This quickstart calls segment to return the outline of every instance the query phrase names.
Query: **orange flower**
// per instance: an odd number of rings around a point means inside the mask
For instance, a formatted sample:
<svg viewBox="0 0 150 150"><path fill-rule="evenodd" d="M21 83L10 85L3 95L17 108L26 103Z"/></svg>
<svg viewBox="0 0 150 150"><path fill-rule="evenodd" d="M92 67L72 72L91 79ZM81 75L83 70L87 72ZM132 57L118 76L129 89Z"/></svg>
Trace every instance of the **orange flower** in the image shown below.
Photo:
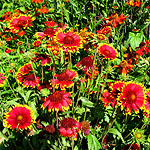
<svg viewBox="0 0 150 150"><path fill-rule="evenodd" d="M6 79L6 77L4 73L0 73L0 87L3 87Z"/></svg>
<svg viewBox="0 0 150 150"><path fill-rule="evenodd" d="M32 0L32 2L37 4L37 3L41 4L43 1L44 0Z"/></svg>
<svg viewBox="0 0 150 150"><path fill-rule="evenodd" d="M114 65L113 68L120 68L120 72L123 76L126 76L126 75L129 72L129 70L131 70L131 68L133 68L134 67L134 65L130 65L130 64L128 64L128 62L126 60L122 60L119 65ZM128 69L130 69L128 70Z"/></svg>
<svg viewBox="0 0 150 150"><path fill-rule="evenodd" d="M39 40L37 40L33 42L35 43L31 44L35 47L38 47L43 43Z"/></svg>
<svg viewBox="0 0 150 150"><path fill-rule="evenodd" d="M110 14L112 15L107 18L104 18L104 20L109 20L107 24L107 25L111 25L109 24L113 23L113 27L116 28L118 24L122 24L124 20L125 22L127 17L128 16L124 16L123 18L123 14L122 12L120 16L119 17L117 13L112 13L114 14Z"/></svg>
<svg viewBox="0 0 150 150"><path fill-rule="evenodd" d="M129 0L125 3L128 5L134 6L134 1L133 0Z"/></svg>
<svg viewBox="0 0 150 150"><path fill-rule="evenodd" d="M139 1L141 0L136 0L134 4L134 6L140 7L142 3L142 2Z"/></svg>
<svg viewBox="0 0 150 150"><path fill-rule="evenodd" d="M49 12L49 8L48 10L46 6L43 6L42 9L38 9L39 12L42 13L48 13Z"/></svg>

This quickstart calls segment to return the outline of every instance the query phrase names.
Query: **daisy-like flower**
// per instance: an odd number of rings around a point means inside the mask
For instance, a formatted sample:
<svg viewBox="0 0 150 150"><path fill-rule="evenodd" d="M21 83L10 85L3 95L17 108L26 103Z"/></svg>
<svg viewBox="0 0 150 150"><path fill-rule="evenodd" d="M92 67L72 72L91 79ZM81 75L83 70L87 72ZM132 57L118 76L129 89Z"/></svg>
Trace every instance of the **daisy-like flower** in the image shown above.
<svg viewBox="0 0 150 150"><path fill-rule="evenodd" d="M23 30L23 29L27 29L25 28L32 26L32 23L30 23L36 19L32 18L31 17L30 15L28 16L21 14L17 17L13 17L9 23L8 24L8 28L11 29L12 33L16 33Z"/></svg>
<svg viewBox="0 0 150 150"><path fill-rule="evenodd" d="M32 61L36 62L37 61L41 61L41 65L43 66L47 66L46 65L51 63L51 59L49 55L43 54L39 54L35 52L35 54L34 52L35 56L36 57L32 58Z"/></svg>
<svg viewBox="0 0 150 150"><path fill-rule="evenodd" d="M0 87L3 87L6 80L6 77L4 73L0 73Z"/></svg>
<svg viewBox="0 0 150 150"><path fill-rule="evenodd" d="M105 59L109 59L113 60L118 56L118 52L117 51L112 45L104 43L105 44L100 44L98 48L98 53L104 56Z"/></svg>
<svg viewBox="0 0 150 150"><path fill-rule="evenodd" d="M143 3L139 1L141 0L137 0L134 2L134 6L140 7L142 4Z"/></svg>
<svg viewBox="0 0 150 150"><path fill-rule="evenodd" d="M36 76L35 78L34 74L30 73L32 74L24 75L20 74L22 73L17 73L16 77L19 83L23 83L21 84L26 87L30 87L34 88L35 86L39 86L40 80L40 78Z"/></svg>
<svg viewBox="0 0 150 150"><path fill-rule="evenodd" d="M34 115L32 110L29 106L25 105L17 105L19 106L14 106L14 107L9 109L10 111L6 113L5 114L5 118L7 119L4 119L4 127L6 127L12 129L18 129L16 130L23 129L21 130L25 129L27 130L28 128L31 129L31 124L36 122L34 120Z"/></svg>
<svg viewBox="0 0 150 150"><path fill-rule="evenodd" d="M110 14L112 15L107 18L104 18L104 20L109 20L107 24L108 25L112 24L113 22L113 27L116 28L118 24L122 24L124 20L125 22L127 17L128 16L123 16L123 14L122 12L120 16L119 17L117 13L112 13L114 14Z"/></svg>
<svg viewBox="0 0 150 150"><path fill-rule="evenodd" d="M93 69L94 68L93 63L93 61L91 57L89 56L85 57L81 60L81 61L76 64L76 66L78 69L81 64L84 68L82 69L85 71L86 71L90 68Z"/></svg>
<svg viewBox="0 0 150 150"><path fill-rule="evenodd" d="M126 105L126 112L127 114L131 114L132 113L132 109L136 112L134 113L138 113L140 108L142 108L144 104L145 100L144 86L142 84L138 84L133 82L128 82L126 83L125 83L122 89L122 93L120 94L119 101L120 104L118 104L122 106L121 107L122 111L123 109Z"/></svg>
<svg viewBox="0 0 150 150"><path fill-rule="evenodd" d="M54 45L52 46L48 46L48 51L49 49L50 53L54 55L54 56L58 56L61 50L62 52L63 50L63 49Z"/></svg>
<svg viewBox="0 0 150 150"><path fill-rule="evenodd" d="M105 35L109 34L110 37L112 34L111 32L112 30L110 26L108 26L101 28L101 29L96 31L98 35L101 34Z"/></svg>
<svg viewBox="0 0 150 150"><path fill-rule="evenodd" d="M32 66L29 62L27 65L26 63L23 67L19 68L19 71L18 72L23 75L27 74L31 71L33 70L32 67Z"/></svg>
<svg viewBox="0 0 150 150"><path fill-rule="evenodd" d="M49 10L46 6L42 6L42 9L38 9L39 12L42 13L48 13L49 11Z"/></svg>
<svg viewBox="0 0 150 150"><path fill-rule="evenodd" d="M55 85L57 88L60 84L60 88L63 90L65 90L65 88L69 88L73 86L74 84L74 82L70 80L73 80L77 75L77 73L71 70L67 69L62 73L58 74L55 75L56 78L57 76L57 79L55 79ZM53 84L53 79L51 79L51 83Z"/></svg>
<svg viewBox="0 0 150 150"><path fill-rule="evenodd" d="M75 52L75 49L77 52L79 48L82 48L82 40L80 36L79 36L77 32L73 32L69 31L66 33L64 33L60 31L56 34L56 39L59 44L61 44L64 49L70 48L69 49L68 51L73 52Z"/></svg>
<svg viewBox="0 0 150 150"><path fill-rule="evenodd" d="M81 123L78 122L72 118L64 118L64 119L60 121L61 127L60 125L59 131L60 135L67 137L69 137L73 136L73 139L76 140L77 138L77 132L78 134L81 128Z"/></svg>
<svg viewBox="0 0 150 150"><path fill-rule="evenodd" d="M50 113L52 109L53 112L54 110L58 112L60 109L60 111L64 111L69 109L69 105L73 104L72 103L71 99L67 97L71 97L71 94L69 92L67 93L66 94L64 90L61 91L57 91L53 93L49 96L47 97L45 102L43 103L41 107L44 109L48 106L48 110Z"/></svg>
<svg viewBox="0 0 150 150"><path fill-rule="evenodd" d="M138 55L143 56L145 52L146 54L150 53L150 41L146 40L146 42L141 42L138 48L137 46L136 49L138 49L136 52Z"/></svg>
<svg viewBox="0 0 150 150"><path fill-rule="evenodd" d="M128 5L134 6L134 1L133 0L129 0L125 3Z"/></svg>
<svg viewBox="0 0 150 150"><path fill-rule="evenodd" d="M119 65L114 65L113 68L120 68L120 72L123 76L127 76L126 75L129 71L130 69L130 72L132 67L133 69L134 65L127 64L129 63L125 60L122 60Z"/></svg>
<svg viewBox="0 0 150 150"><path fill-rule="evenodd" d="M38 47L43 43L39 40L35 40L37 41L34 41L32 45L35 47Z"/></svg>
<svg viewBox="0 0 150 150"><path fill-rule="evenodd" d="M121 149L122 150L129 150L129 148L132 150L140 150L140 146L136 143L134 143L134 145L133 143L131 147L131 144L128 144Z"/></svg>

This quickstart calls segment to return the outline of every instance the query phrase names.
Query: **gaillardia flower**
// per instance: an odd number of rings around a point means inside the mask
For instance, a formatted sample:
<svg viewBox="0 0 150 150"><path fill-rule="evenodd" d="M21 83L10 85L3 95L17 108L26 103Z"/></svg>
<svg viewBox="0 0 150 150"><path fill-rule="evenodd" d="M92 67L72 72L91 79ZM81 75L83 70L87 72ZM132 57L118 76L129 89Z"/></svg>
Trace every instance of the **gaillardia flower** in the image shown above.
<svg viewBox="0 0 150 150"><path fill-rule="evenodd" d="M33 70L32 67L33 66L29 63L27 64L23 65L25 66L20 67L18 72L23 75L27 74L31 71Z"/></svg>
<svg viewBox="0 0 150 150"><path fill-rule="evenodd" d="M67 69L62 73L54 75L56 76L54 77L56 77L58 78L54 80L55 84L55 85L57 88L59 84L61 86L59 87L63 90L65 90L65 88L69 88L73 86L74 84L74 82L70 80L74 80L72 79L75 78L77 75L77 73L71 70ZM51 79L51 82L53 86L53 79Z"/></svg>
<svg viewBox="0 0 150 150"><path fill-rule="evenodd" d="M118 52L117 51L112 45L104 43L105 44L100 44L98 48L98 53L104 56L105 59L109 59L113 60L118 56Z"/></svg>
<svg viewBox="0 0 150 150"><path fill-rule="evenodd" d="M4 83L6 79L6 77L4 73L0 73L0 87L3 87L4 85Z"/></svg>
<svg viewBox="0 0 150 150"><path fill-rule="evenodd" d="M128 82L124 84L122 89L122 93L121 93L119 98L122 111L123 109L126 105L126 113L131 114L132 112L132 108L137 114L139 111L139 109L143 107L145 99L144 86L142 84L138 84L133 82Z"/></svg>
<svg viewBox="0 0 150 150"><path fill-rule="evenodd" d="M117 13L112 13L114 14L110 14L112 15L110 16L106 19L105 17L104 20L109 20L107 24L107 25L111 25L109 24L113 23L113 27L116 28L118 24L122 24L124 20L125 22L127 17L128 16L123 16L123 14L122 12L120 16L119 17Z"/></svg>
<svg viewBox="0 0 150 150"><path fill-rule="evenodd" d="M77 67L78 69L81 64L83 66L83 70L86 71L88 71L86 70L90 68L93 69L94 68L93 61L91 57L89 56L85 57L81 60L81 61L77 63L76 67Z"/></svg>
<svg viewBox="0 0 150 150"><path fill-rule="evenodd" d="M146 112L150 117L150 90L149 88L148 92L145 93L146 97L146 102L144 106L144 112Z"/></svg>
<svg viewBox="0 0 150 150"><path fill-rule="evenodd" d="M5 113L5 118L7 119L4 119L4 127L6 127L12 129L18 129L16 130L23 129L21 130L26 129L28 128L31 129L31 124L35 122L34 119L34 117L33 112L29 106L25 105L19 105L17 106L12 107L14 108L10 108L10 112Z"/></svg>
<svg viewBox="0 0 150 150"><path fill-rule="evenodd" d="M81 124L81 130L83 131L85 136L89 135L90 129L90 123L87 121L82 121Z"/></svg>
<svg viewBox="0 0 150 150"><path fill-rule="evenodd" d="M78 51L78 49L82 47L82 40L80 36L79 36L77 32L73 32L69 31L66 33L60 32L60 30L57 34L56 32L56 39L59 44L61 44L64 49L70 48L69 49L68 51L73 52Z"/></svg>
<svg viewBox="0 0 150 150"><path fill-rule="evenodd" d="M44 109L48 106L48 110L50 113L52 109L53 112L54 110L58 112L60 109L60 111L64 111L69 109L69 105L73 104L72 103L71 99L67 97L71 97L71 94L69 92L67 93L66 94L64 90L61 91L57 91L53 93L49 96L47 97L45 102L43 103L41 107Z"/></svg>
<svg viewBox="0 0 150 150"><path fill-rule="evenodd" d="M69 137L73 136L73 139L76 140L77 138L77 132L78 134L81 128L81 123L78 122L72 118L64 118L64 119L60 121L61 127L60 125L59 131L60 135L67 137Z"/></svg>

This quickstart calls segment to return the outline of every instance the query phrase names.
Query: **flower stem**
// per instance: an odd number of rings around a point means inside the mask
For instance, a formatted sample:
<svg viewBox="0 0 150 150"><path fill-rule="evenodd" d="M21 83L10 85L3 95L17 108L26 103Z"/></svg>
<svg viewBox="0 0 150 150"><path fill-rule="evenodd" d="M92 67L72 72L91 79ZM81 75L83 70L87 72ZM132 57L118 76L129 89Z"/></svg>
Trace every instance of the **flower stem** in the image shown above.
<svg viewBox="0 0 150 150"><path fill-rule="evenodd" d="M53 57L53 94L55 91L55 82L54 78L55 74L55 61Z"/></svg>

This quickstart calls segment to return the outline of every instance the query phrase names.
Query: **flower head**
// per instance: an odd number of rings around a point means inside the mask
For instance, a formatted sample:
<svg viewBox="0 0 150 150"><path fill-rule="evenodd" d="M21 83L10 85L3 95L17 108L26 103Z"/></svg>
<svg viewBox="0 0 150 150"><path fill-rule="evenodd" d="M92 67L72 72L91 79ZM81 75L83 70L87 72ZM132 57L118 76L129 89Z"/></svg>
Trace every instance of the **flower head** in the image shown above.
<svg viewBox="0 0 150 150"><path fill-rule="evenodd" d="M105 44L100 44L100 46L98 48L98 53L104 56L105 59L109 59L113 60L118 56L118 52L117 51L112 45L104 43Z"/></svg>
<svg viewBox="0 0 150 150"><path fill-rule="evenodd" d="M33 116L34 118L33 112L29 106L25 105L19 105L17 106L12 107L14 108L10 108L10 112L5 113L5 118L7 119L4 119L4 127L7 127L13 129L18 129L16 130L23 129L21 130L26 129L28 128L31 129L31 124L35 122Z"/></svg>
<svg viewBox="0 0 150 150"><path fill-rule="evenodd" d="M43 0L32 0L33 3L39 4L43 3Z"/></svg>
<svg viewBox="0 0 150 150"><path fill-rule="evenodd" d="M120 72L123 76L127 76L126 75L129 71L130 69L130 72L132 67L133 69L134 65L127 64L129 63L125 60L122 60L119 65L114 65L113 68L120 68Z"/></svg>
<svg viewBox="0 0 150 150"><path fill-rule="evenodd" d="M89 122L85 121L82 121L81 124L81 128L85 135L85 136L89 135L90 130L90 126Z"/></svg>
<svg viewBox="0 0 150 150"><path fill-rule="evenodd" d="M123 16L123 14L122 12L120 16L119 17L117 13L112 13L114 14L110 14L112 15L110 16L106 19L105 17L104 20L109 20L107 24L107 25L111 25L109 24L113 23L113 27L116 28L118 24L122 24L124 20L125 22L127 17L128 16Z"/></svg>
<svg viewBox="0 0 150 150"><path fill-rule="evenodd" d="M149 116L150 114L150 90L149 88L148 92L145 93L146 97L146 102L144 106L144 112L146 112Z"/></svg>
<svg viewBox="0 0 150 150"><path fill-rule="evenodd" d="M132 109L137 113L138 113L140 108L142 108L143 105L145 100L144 86L142 84L138 84L133 82L129 82L125 83L122 89L122 93L120 95L119 99L121 107L122 110L126 105L126 113L130 114L132 113Z"/></svg>
<svg viewBox="0 0 150 150"><path fill-rule="evenodd" d="M79 36L77 32L73 32L69 31L67 33L59 32L56 34L56 39L59 44L61 44L64 49L70 48L69 51L73 52L78 51L78 49L82 47L82 40L80 36Z"/></svg>
<svg viewBox="0 0 150 150"><path fill-rule="evenodd" d="M65 91L57 91L51 94L51 95L47 97L45 102L43 103L41 107L44 109L48 106L48 111L52 111L50 110L54 111L54 110L58 112L59 110L62 111L67 110L69 109L69 105L73 104L72 103L71 99L67 98L72 96L71 95L70 93L65 93Z"/></svg>
<svg viewBox="0 0 150 150"><path fill-rule="evenodd" d="M48 125L45 127L45 131L46 131L51 134L53 134L55 131L55 127L52 125Z"/></svg>
<svg viewBox="0 0 150 150"><path fill-rule="evenodd" d="M62 73L58 74L55 75L56 78L57 76L57 79L55 79L55 85L57 88L59 84L60 86L60 88L64 90L66 89L64 88L69 88L73 86L74 84L74 82L70 80L74 80L72 79L75 78L77 75L77 73L71 70L67 69ZM53 84L53 79L51 81Z"/></svg>
<svg viewBox="0 0 150 150"><path fill-rule="evenodd" d="M81 60L81 61L77 63L76 67L80 68L78 67L81 65L85 68L82 70L87 71L87 69L91 68L92 70L94 66L93 65L93 61L91 57L89 56L85 57Z"/></svg>
<svg viewBox="0 0 150 150"><path fill-rule="evenodd" d="M61 127L60 125L59 131L60 135L67 137L69 137L73 136L73 138L75 141L77 137L77 133L80 131L81 127L81 124L72 118L64 118L64 119L60 121Z"/></svg>

